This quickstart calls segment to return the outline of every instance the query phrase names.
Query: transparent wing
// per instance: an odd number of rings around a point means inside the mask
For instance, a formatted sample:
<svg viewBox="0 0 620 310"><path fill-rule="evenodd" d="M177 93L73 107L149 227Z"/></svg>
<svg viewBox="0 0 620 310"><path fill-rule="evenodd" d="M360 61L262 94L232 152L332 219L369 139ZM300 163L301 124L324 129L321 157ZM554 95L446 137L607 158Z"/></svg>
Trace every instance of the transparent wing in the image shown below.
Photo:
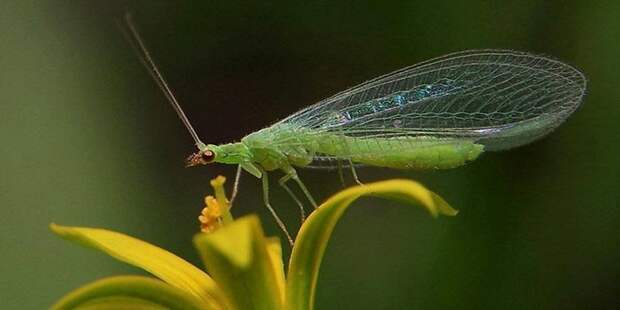
<svg viewBox="0 0 620 310"><path fill-rule="evenodd" d="M521 145L543 136L555 128L579 106L585 94L586 84L585 76L574 67L553 59L521 52L502 50L474 50L451 54L427 61L374 79L342 92L300 111L273 125L273 129L283 124L289 127L310 129L318 134L328 132L337 133L349 136L370 138L375 137L428 136L447 138L468 138L484 145L486 150L499 150Z"/></svg>

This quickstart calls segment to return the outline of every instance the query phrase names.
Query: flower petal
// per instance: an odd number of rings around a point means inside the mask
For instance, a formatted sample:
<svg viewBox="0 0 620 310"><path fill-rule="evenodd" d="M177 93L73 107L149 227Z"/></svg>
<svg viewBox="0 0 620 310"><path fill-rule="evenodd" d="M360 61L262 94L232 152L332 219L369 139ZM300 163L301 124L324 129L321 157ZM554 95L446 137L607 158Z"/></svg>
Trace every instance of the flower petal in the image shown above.
<svg viewBox="0 0 620 310"><path fill-rule="evenodd" d="M276 250L272 240L265 237L257 216L249 215L238 219L220 228L216 231L208 234L202 233L194 236L194 242L209 272L237 309L281 309L284 294L283 290L284 284L281 256L277 258L280 264L279 271L272 255Z"/></svg>
<svg viewBox="0 0 620 310"><path fill-rule="evenodd" d="M119 260L146 270L169 284L191 294L209 304L214 308L220 308L227 304L224 295L216 284L206 273L175 255L163 249L140 240L120 233L102 229L75 227L68 227L51 224L50 229L61 237L101 251Z"/></svg>
<svg viewBox="0 0 620 310"><path fill-rule="evenodd" d="M349 188L338 193L330 198L308 217L301 227L296 239L291 256L287 278L286 301L286 309L313 309L315 289L320 265L326 246L336 224L349 205L359 197L369 195L398 200L411 204L419 204L426 208L433 216L441 215L454 215L458 212L451 208L443 199L420 184L409 180L388 180Z"/></svg>
<svg viewBox="0 0 620 310"><path fill-rule="evenodd" d="M52 310L78 309L193 309L197 310L204 309L216 309L205 304L199 299L183 291L173 287L159 280L147 277L139 276L116 276L95 281L79 288L66 295L52 306Z"/></svg>
<svg viewBox="0 0 620 310"><path fill-rule="evenodd" d="M284 266L282 258L282 249L280 239L276 237L270 237L266 239L267 243L267 248L270 258L270 260L273 266L277 280L278 287L281 294L281 299L284 303L285 295L285 279Z"/></svg>

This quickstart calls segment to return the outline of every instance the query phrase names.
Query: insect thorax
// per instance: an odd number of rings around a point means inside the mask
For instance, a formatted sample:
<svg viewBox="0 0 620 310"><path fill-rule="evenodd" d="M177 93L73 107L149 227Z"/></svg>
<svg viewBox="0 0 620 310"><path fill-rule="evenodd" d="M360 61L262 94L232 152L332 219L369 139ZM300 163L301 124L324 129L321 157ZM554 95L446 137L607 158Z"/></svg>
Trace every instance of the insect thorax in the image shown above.
<svg viewBox="0 0 620 310"><path fill-rule="evenodd" d="M232 143L220 145L208 145L207 148L212 151L216 154L215 162L227 164L238 164L249 161L252 161L252 155L248 147L245 144L237 142L239 143Z"/></svg>
<svg viewBox="0 0 620 310"><path fill-rule="evenodd" d="M288 126L279 125L281 126L270 127L253 133L243 138L241 143L245 144L252 154L252 161L258 164L267 171L286 168L292 166L297 166L301 167L306 166L312 162L314 154L307 149L303 133L296 130Z"/></svg>

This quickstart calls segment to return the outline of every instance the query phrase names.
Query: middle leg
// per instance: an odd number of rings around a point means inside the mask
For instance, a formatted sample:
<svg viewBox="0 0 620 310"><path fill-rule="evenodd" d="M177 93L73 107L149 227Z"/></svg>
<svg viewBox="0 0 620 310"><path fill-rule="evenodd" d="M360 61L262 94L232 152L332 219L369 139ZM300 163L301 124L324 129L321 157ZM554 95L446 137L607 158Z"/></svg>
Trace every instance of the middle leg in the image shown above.
<svg viewBox="0 0 620 310"><path fill-rule="evenodd" d="M263 195L264 203L267 208L270 212L276 221L281 230L283 231L287 238L292 248L294 242L291 236L283 222L277 214L271 205L269 201L269 188L268 175L266 171L262 170L262 179Z"/></svg>

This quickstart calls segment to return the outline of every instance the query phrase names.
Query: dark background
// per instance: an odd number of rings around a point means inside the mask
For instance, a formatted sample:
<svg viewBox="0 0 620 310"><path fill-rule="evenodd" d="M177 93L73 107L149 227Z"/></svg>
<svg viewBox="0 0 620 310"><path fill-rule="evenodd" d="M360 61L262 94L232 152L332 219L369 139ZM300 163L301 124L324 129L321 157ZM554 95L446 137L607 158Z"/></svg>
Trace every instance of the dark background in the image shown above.
<svg viewBox="0 0 620 310"><path fill-rule="evenodd" d="M420 180L462 211L457 217L434 220L420 208L405 208L396 203L364 199L348 212L337 228L326 253L318 284L317 309L612 309L618 302L620 267L618 168L619 144L620 1L322 1L311 3L221 1L217 2L139 1L128 2L56 1L3 1L0 7L0 299L5 309L42 309L75 287L105 276L140 272L101 254L71 245L50 234L48 223L111 228L150 241L200 265L191 243L209 179L221 173L232 178L235 168L219 165L185 170L182 160L193 151L193 142L114 24L126 9L131 11L158 64L202 137L209 143L224 143L238 139L324 97L384 73L449 52L478 48L507 48L551 55L581 68L590 79L585 105L550 137L530 145L502 153L488 153L466 167L446 171L410 172L371 168L359 171L363 181L402 177ZM261 204L259 181L245 174L235 214L259 213L269 234L280 234ZM323 199L341 188L335 172L304 170L299 173L316 197ZM286 194L274 184L273 204L291 226L298 221L296 208Z"/></svg>

